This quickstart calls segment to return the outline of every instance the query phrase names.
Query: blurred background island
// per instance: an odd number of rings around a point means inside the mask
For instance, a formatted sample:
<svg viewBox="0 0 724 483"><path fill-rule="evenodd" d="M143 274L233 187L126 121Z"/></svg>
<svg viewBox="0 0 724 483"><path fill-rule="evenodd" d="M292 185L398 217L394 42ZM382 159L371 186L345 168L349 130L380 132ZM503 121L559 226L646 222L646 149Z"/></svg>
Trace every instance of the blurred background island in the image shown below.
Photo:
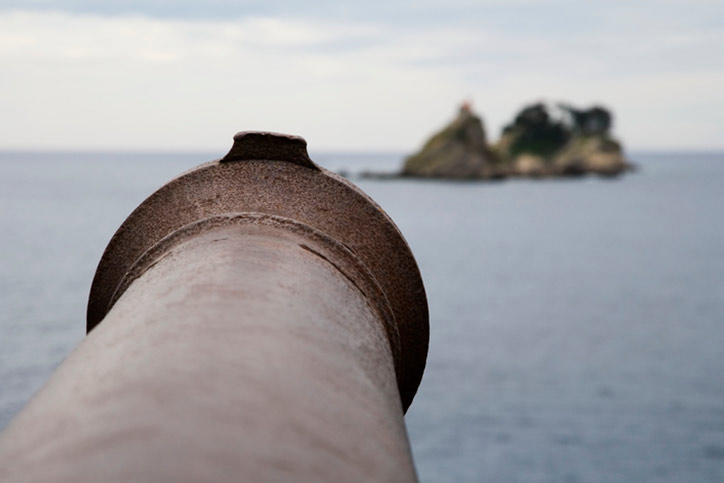
<svg viewBox="0 0 724 483"><path fill-rule="evenodd" d="M609 110L600 106L580 109L566 103L558 103L552 106L540 102L525 106L503 130L499 139L493 145L488 142L484 125L480 116L473 111L469 102L464 102L454 120L430 137L419 151L405 159L400 176L434 178L475 179L496 179L514 176L538 178L556 176L579 176L591 173L603 176L616 176L633 169L633 165L625 158L621 143L611 135L613 117ZM374 178L374 172L365 174Z"/></svg>

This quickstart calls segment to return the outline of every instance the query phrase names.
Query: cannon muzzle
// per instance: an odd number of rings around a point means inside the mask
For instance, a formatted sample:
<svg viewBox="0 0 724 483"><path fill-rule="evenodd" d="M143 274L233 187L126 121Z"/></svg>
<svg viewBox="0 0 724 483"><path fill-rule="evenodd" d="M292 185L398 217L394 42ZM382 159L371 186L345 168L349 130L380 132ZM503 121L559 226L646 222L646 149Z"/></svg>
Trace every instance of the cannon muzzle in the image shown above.
<svg viewBox="0 0 724 483"><path fill-rule="evenodd" d="M92 284L87 313L87 336L0 437L0 481L100 481L217 480L412 481L415 475L403 417L414 396L424 371L428 340L428 311L422 280L410 249L391 219L356 186L310 161L303 138L267 133L237 133L231 151L221 159L201 165L168 182L133 211L112 238L101 259Z"/></svg>

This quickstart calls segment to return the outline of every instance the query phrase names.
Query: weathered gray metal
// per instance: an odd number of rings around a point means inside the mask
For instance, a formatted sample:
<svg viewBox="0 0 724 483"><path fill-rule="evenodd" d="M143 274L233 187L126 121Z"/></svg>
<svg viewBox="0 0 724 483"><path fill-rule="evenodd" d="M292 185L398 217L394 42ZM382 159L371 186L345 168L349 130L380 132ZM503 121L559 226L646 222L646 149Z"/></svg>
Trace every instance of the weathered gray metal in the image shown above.
<svg viewBox="0 0 724 483"><path fill-rule="evenodd" d="M223 479L278 480L413 480L414 472L402 416L413 398L424 369L428 337L427 304L419 272L407 244L388 216L353 184L315 165L308 157L304 139L268 133L238 133L231 151L221 160L207 163L174 179L145 200L120 227L104 252L91 288L87 324L89 335L0 438L0 477L35 480Z"/></svg>

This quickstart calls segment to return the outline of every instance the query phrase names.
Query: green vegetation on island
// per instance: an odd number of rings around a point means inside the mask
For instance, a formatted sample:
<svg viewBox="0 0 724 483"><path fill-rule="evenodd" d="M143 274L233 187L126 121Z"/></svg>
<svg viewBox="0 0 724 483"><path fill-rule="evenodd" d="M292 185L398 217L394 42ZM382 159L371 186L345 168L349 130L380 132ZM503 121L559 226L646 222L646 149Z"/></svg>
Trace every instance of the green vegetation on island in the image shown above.
<svg viewBox="0 0 724 483"><path fill-rule="evenodd" d="M473 113L468 104L463 104L455 120L431 137L419 152L407 158L403 168L403 174L428 177L445 177L468 178L484 177L491 172L490 166L495 162L496 156L487 143L486 136L482 121L478 116Z"/></svg>
<svg viewBox="0 0 724 483"><path fill-rule="evenodd" d="M405 176L435 178L481 179L514 176L540 177L553 176L574 176L593 173L605 176L615 176L632 168L631 164L626 161L621 144L611 136L612 116L607 109L597 106L586 109L579 109L567 104L559 104L553 107L538 103L524 107L504 129L498 141L491 146L487 142L483 122L465 102L454 120L430 138L419 151L406 159L400 175Z"/></svg>

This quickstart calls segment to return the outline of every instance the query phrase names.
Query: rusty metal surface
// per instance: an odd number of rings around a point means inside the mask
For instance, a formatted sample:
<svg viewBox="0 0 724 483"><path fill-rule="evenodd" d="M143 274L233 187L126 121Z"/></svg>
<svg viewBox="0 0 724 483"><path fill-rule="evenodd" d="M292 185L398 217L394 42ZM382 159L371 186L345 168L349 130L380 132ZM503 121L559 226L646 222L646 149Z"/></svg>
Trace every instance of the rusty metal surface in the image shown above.
<svg viewBox="0 0 724 483"><path fill-rule="evenodd" d="M306 142L302 137L266 132L239 132L234 137L234 142L230 151L220 162L227 162L259 159L274 160L281 160L313 169L320 170L309 157L306 147Z"/></svg>
<svg viewBox="0 0 724 483"><path fill-rule="evenodd" d="M298 243L299 247L312 253L326 261L348 280L363 294L368 304L377 315L383 326L388 339L395 366L396 379L401 380L400 368L402 364L399 332L387 298L370 272L348 248L315 229L290 219L258 213L230 213L203 219L180 228L164 238L143 254L128 271L116 290L111 301L111 306L120 298L129 286L146 272L164 258L172 255L175 248L194 236L225 227L247 225L259 227L273 227L280 230L277 234L281 239L286 234L292 234L301 239ZM191 278L187 283L194 283Z"/></svg>
<svg viewBox="0 0 724 483"><path fill-rule="evenodd" d="M428 342L428 312L424 289L417 265L404 238L387 214L359 189L343 178L316 166L306 154L306 143L302 138L266 133L238 133L231 151L222 159L203 164L171 181L147 198L126 220L112 238L101 259L92 285L88 307L87 330L92 330L103 318L123 291L123 281L146 252L179 229L205 219L236 213L256 213L288 219L306 226L343 246L365 267L388 301L399 337L399 358L396 364L399 389L404 410L410 405L421 379L425 364Z"/></svg>
<svg viewBox="0 0 724 483"><path fill-rule="evenodd" d="M0 481L337 481L409 482L416 478L405 427L388 327L393 315L370 272L351 251L319 231L295 221L265 214L243 213L209 217L179 229L138 260L122 293L102 322L83 341L0 437Z"/></svg>

